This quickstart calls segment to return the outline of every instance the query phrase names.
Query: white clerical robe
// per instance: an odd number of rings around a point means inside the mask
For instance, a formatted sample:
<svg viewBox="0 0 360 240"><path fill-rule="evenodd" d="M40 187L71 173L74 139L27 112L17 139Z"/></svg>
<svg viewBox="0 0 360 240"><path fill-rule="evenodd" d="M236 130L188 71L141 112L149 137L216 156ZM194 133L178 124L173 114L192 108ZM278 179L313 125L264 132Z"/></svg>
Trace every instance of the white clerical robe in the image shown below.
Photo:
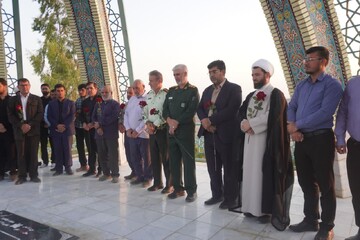
<svg viewBox="0 0 360 240"><path fill-rule="evenodd" d="M247 114L247 119L255 134L253 135L245 134L244 148L243 165L242 201L242 206L241 211L253 214L255 216L260 216L264 215L261 210L262 196L262 187L263 175L262 171L263 157L266 147L267 125L270 103L270 98L273 87L271 84L267 84L260 89L258 89L248 103ZM262 110L254 110L256 106L259 106L259 103L255 104L256 95L260 92L264 92L266 96L262 102Z"/></svg>

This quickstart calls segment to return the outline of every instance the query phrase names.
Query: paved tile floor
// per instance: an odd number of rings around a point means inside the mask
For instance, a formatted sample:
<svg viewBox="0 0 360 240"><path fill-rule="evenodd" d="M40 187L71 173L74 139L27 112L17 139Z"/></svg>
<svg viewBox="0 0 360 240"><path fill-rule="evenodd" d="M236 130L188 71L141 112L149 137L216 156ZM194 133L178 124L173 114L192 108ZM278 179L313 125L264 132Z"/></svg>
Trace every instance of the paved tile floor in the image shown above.
<svg viewBox="0 0 360 240"><path fill-rule="evenodd" d="M241 240L254 239L258 240L263 239L305 240L314 238L315 233L294 233L288 230L281 232L276 230L269 224L264 225L256 222L256 220L245 218L240 214L219 209L218 205L212 206L206 206L202 203L211 196L209 188L209 180L205 163L197 163L198 199L192 203L185 202L185 196L171 201L159 192L149 192L139 186L130 186L129 181L124 181L123 176L129 173L129 166L121 166L121 181L116 184L109 182L100 182L94 177L83 178L79 172L72 176L65 175L53 177L49 167L39 169L41 184L27 182L16 187L13 182L4 181L0 182L0 210L6 210L75 235L85 240L126 239L142 240L163 239L234 239ZM337 214L335 224L335 239L343 239L348 236L356 234L357 228L354 222L354 216L350 198L337 200ZM293 224L302 220L302 206L303 202L302 193L297 182L294 188L291 211L291 220ZM79 166L78 161L74 161L74 169Z"/></svg>

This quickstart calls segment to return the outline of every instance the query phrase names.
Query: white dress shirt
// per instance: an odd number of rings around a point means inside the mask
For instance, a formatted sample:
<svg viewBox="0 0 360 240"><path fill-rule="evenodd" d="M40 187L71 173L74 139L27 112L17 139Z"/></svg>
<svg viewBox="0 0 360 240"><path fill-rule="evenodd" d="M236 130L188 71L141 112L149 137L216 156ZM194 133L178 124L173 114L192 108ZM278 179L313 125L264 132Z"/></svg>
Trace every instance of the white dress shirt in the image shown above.
<svg viewBox="0 0 360 240"><path fill-rule="evenodd" d="M149 138L149 135L145 130L146 127L145 122L143 119L143 110L141 106L138 104L142 101L146 101L146 94L144 93L143 95L139 96L132 96L129 100L125 109L124 124L126 130L132 129L139 133L138 137L143 138Z"/></svg>

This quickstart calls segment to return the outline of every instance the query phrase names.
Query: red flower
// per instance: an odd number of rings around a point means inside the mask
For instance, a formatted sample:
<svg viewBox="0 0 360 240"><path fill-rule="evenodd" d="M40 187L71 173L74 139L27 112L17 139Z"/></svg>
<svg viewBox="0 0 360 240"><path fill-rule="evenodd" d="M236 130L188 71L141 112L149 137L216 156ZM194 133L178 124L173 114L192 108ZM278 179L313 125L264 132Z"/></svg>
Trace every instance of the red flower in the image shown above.
<svg viewBox="0 0 360 240"><path fill-rule="evenodd" d="M89 107L84 107L83 110L84 113L89 113L90 111Z"/></svg>
<svg viewBox="0 0 360 240"><path fill-rule="evenodd" d="M154 108L153 107L150 111L150 115L155 115L159 113L159 111Z"/></svg>
<svg viewBox="0 0 360 240"><path fill-rule="evenodd" d="M103 101L101 97L98 97L95 99L97 103L102 103L102 101Z"/></svg>
<svg viewBox="0 0 360 240"><path fill-rule="evenodd" d="M146 101L140 101L139 104L141 108L145 107L147 105Z"/></svg>
<svg viewBox="0 0 360 240"><path fill-rule="evenodd" d="M16 110L18 111L22 111L22 105L18 104L20 105L16 105Z"/></svg>
<svg viewBox="0 0 360 240"><path fill-rule="evenodd" d="M205 109L209 109L212 104L211 100L208 101L203 104L203 106Z"/></svg>
<svg viewBox="0 0 360 240"><path fill-rule="evenodd" d="M122 110L125 109L126 105L127 104L123 103L120 105L120 109Z"/></svg>
<svg viewBox="0 0 360 240"><path fill-rule="evenodd" d="M257 101L264 101L266 96L267 96L263 91L259 91L256 95Z"/></svg>

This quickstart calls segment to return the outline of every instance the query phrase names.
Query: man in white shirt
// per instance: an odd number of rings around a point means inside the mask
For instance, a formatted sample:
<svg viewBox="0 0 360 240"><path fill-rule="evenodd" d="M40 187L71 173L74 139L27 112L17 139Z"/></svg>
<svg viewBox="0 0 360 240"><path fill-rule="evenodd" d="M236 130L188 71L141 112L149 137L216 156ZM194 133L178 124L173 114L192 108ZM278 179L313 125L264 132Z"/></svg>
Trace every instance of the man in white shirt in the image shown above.
<svg viewBox="0 0 360 240"><path fill-rule="evenodd" d="M124 125L126 129L126 133L130 140L130 145L131 159L136 175L136 179L131 182L131 184L138 184L143 183L143 187L149 187L152 177L152 172L150 164L149 138L149 134L145 130L145 123L143 120L143 107L147 105L146 101L145 86L143 82L139 78L133 82L133 88L135 96L131 97L127 105L125 112L124 121Z"/></svg>

